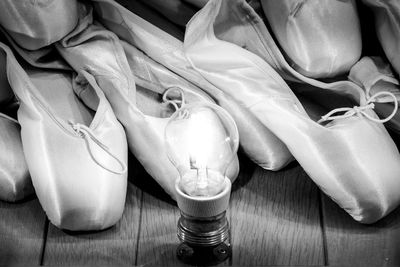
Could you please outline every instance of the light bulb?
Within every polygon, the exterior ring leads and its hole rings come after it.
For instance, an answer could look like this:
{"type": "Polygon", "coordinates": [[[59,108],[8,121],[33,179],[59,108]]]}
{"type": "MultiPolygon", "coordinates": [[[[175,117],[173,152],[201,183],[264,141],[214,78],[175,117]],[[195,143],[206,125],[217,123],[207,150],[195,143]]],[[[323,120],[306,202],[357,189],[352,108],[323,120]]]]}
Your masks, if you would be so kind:
{"type": "Polygon", "coordinates": [[[171,161],[180,173],[180,181],[179,185],[181,190],[190,196],[209,197],[216,195],[223,190],[225,174],[237,151],[238,145],[238,134],[236,126],[230,115],[224,110],[217,105],[206,103],[186,105],[172,115],[165,129],[165,137],[167,145],[167,152],[171,161]]]}
{"type": "Polygon", "coordinates": [[[238,148],[239,139],[237,127],[231,116],[223,109],[215,104],[205,103],[195,103],[197,104],[184,105],[172,115],[165,129],[165,137],[168,157],[181,175],[176,182],[177,202],[181,212],[181,217],[178,222],[178,237],[182,243],[178,246],[177,254],[180,259],[189,263],[196,263],[200,260],[221,261],[225,260],[230,254],[230,246],[225,243],[229,236],[229,225],[225,214],[228,207],[231,188],[231,181],[226,175],[228,168],[235,156],[238,148]],[[204,250],[210,252],[203,254],[204,250]]]}

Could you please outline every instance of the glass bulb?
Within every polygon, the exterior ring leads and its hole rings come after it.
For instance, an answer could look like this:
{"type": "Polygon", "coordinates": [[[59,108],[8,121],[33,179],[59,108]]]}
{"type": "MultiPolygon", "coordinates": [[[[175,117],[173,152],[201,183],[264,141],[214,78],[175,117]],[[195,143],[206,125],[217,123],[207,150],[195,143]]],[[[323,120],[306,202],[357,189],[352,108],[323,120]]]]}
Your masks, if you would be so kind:
{"type": "Polygon", "coordinates": [[[182,191],[190,196],[201,197],[206,197],[215,196],[223,190],[226,172],[237,151],[239,142],[238,131],[235,123],[231,116],[223,109],[215,104],[207,103],[197,103],[195,104],[185,105],[171,116],[165,130],[165,137],[168,155],[171,161],[180,173],[180,179],[179,186],[182,191]]]}

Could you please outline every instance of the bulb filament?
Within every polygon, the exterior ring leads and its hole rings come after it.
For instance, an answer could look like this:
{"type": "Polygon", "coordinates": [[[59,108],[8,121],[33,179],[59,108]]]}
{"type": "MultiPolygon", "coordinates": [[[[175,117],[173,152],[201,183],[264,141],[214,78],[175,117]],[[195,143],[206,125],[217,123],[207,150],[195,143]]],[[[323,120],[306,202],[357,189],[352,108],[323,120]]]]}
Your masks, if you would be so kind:
{"type": "Polygon", "coordinates": [[[207,167],[203,167],[202,164],[199,164],[194,157],[190,157],[190,167],[191,169],[195,169],[197,174],[197,177],[194,190],[196,192],[202,192],[206,190],[209,185],[208,184],[208,169],[207,167]]]}

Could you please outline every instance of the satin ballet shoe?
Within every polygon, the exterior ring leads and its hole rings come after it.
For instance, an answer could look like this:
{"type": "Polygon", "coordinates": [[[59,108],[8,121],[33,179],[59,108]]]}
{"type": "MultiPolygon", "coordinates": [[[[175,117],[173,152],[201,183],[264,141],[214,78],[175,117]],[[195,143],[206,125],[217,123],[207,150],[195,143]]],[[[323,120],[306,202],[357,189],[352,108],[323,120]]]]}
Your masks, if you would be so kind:
{"type": "Polygon", "coordinates": [[[265,169],[274,170],[281,169],[294,159],[284,144],[261,123],[247,107],[241,105],[230,96],[217,88],[212,84],[207,81],[192,68],[183,53],[183,47],[181,42],[153,25],[127,10],[113,1],[103,0],[93,2],[95,7],[96,19],[109,30],[117,34],[120,39],[141,50],[148,56],[168,69],[194,84],[210,95],[216,102],[219,105],[228,111],[234,119],[239,129],[240,143],[243,150],[249,157],[253,161],[265,169]]]}
{"type": "Polygon", "coordinates": [[[355,1],[327,0],[313,0],[309,1],[299,0],[285,0],[281,1],[269,0],[261,0],[262,8],[272,30],[280,46],[295,69],[302,74],[308,77],[317,78],[324,78],[333,77],[348,72],[352,66],[357,62],[360,57],[362,47],[360,26],[355,1]]]}
{"type": "MultiPolygon", "coordinates": [[[[175,182],[179,175],[178,171],[172,164],[167,155],[164,136],[165,127],[174,110],[170,107],[179,107],[176,103],[213,102],[211,98],[194,85],[149,58],[145,54],[129,44],[120,40],[111,32],[97,25],[88,24],[77,31],[72,33],[57,44],[57,48],[60,53],[70,64],[74,69],[85,69],[94,75],[99,85],[109,100],[118,119],[124,125],[126,132],[130,149],[147,171],[173,199],[176,199],[175,182]],[[166,103],[172,103],[169,107],[166,103]]],[[[228,170],[227,176],[234,181],[238,174],[239,166],[237,156],[228,170]]],[[[219,135],[218,124],[212,114],[207,114],[204,119],[210,123],[210,131],[215,131],[215,136],[219,135]]],[[[77,92],[81,99],[89,106],[95,105],[89,91],[81,93],[77,92]]]]}
{"type": "Polygon", "coordinates": [[[25,49],[18,45],[15,41],[9,34],[6,30],[0,27],[0,42],[3,38],[3,42],[9,44],[17,54],[32,66],[39,68],[59,70],[62,71],[72,71],[71,67],[67,64],[55,50],[53,46],[49,46],[38,49],[33,51],[25,49]]]}
{"type": "Polygon", "coordinates": [[[362,2],[366,5],[371,8],[375,16],[375,20],[376,34],[389,61],[399,76],[400,74],[400,2],[396,0],[379,1],[377,0],[363,0],[362,2]]]}
{"type": "MultiPolygon", "coordinates": [[[[217,38],[240,46],[262,58],[280,74],[283,78],[289,82],[302,83],[306,85],[293,87],[296,92],[309,94],[323,94],[324,91],[348,98],[350,101],[354,101],[358,105],[363,105],[368,99],[365,90],[355,83],[342,77],[338,77],[329,81],[323,81],[307,77],[295,70],[286,60],[283,54],[259,14],[264,12],[263,11],[259,0],[253,0],[248,3],[244,0],[227,0],[222,3],[218,14],[214,21],[214,32],[217,38]]],[[[375,105],[375,111],[380,117],[385,118],[392,112],[379,105],[375,105]]]]}
{"type": "Polygon", "coordinates": [[[257,8],[257,11],[262,12],[260,1],[256,0],[251,1],[252,6],[244,0],[228,0],[221,3],[220,11],[214,21],[214,32],[217,38],[237,45],[259,56],[271,66],[287,81],[297,82],[309,84],[309,90],[317,90],[324,89],[346,96],[359,103],[360,99],[365,98],[365,94],[362,88],[352,82],[345,80],[336,80],[332,82],[325,82],[305,76],[294,69],[286,60],[279,47],[270,33],[263,20],[253,7],[257,8]]]}
{"type": "MultiPolygon", "coordinates": [[[[225,1],[211,1],[188,22],[184,44],[185,54],[192,65],[201,75],[222,90],[233,95],[237,101],[253,110],[260,120],[281,140],[285,143],[290,151],[313,181],[330,197],[351,215],[356,220],[363,223],[373,223],[392,211],[400,203],[400,155],[394,143],[373,110],[373,102],[366,102],[360,107],[336,109],[323,116],[319,122],[313,121],[307,114],[302,105],[285,82],[274,69],[258,56],[234,44],[218,39],[214,34],[214,23],[225,1]],[[218,64],[209,64],[213,58],[218,58],[218,64]],[[346,114],[338,115],[340,111],[346,114]]],[[[397,101],[394,106],[397,110],[397,101]]],[[[394,97],[391,93],[385,93],[394,97]]]]}
{"type": "MultiPolygon", "coordinates": [[[[400,98],[400,89],[399,82],[395,77],[392,72],[390,65],[381,58],[379,57],[363,57],[359,62],[352,67],[349,74],[349,79],[364,89],[367,97],[368,98],[378,93],[387,91],[392,93],[399,102],[400,98]]],[[[393,98],[384,94],[377,98],[375,102],[376,109],[378,109],[383,116],[388,117],[393,110],[393,98]]],[[[398,111],[389,122],[385,125],[397,134],[400,134],[400,115],[398,111]]]]}
{"type": "Polygon", "coordinates": [[[24,0],[18,1],[8,0],[0,1],[0,23],[20,46],[26,49],[35,50],[55,42],[59,40],[74,28],[78,20],[78,8],[77,10],[78,1],[74,0],[42,0],[36,1],[24,0]]]}
{"type": "Polygon", "coordinates": [[[0,155],[0,200],[11,202],[19,201],[33,194],[34,190],[32,184],[22,148],[19,123],[15,119],[0,112],[0,130],[1,134],[0,143],[0,149],[2,152],[0,155]]]}
{"type": "MultiPolygon", "coordinates": [[[[162,134],[164,139],[165,126],[172,114],[165,109],[165,104],[170,105],[174,108],[174,112],[178,112],[181,107],[188,103],[215,103],[211,97],[199,88],[188,81],[177,75],[153,60],[136,48],[125,41],[121,41],[129,66],[136,82],[137,98],[137,106],[139,110],[143,112],[149,121],[154,120],[154,128],[159,130],[159,134],[162,134]],[[163,117],[162,128],[156,127],[161,121],[163,117]],[[162,96],[162,104],[159,100],[162,96]],[[178,106],[173,103],[180,104],[178,106]]],[[[209,140],[211,144],[216,144],[225,130],[218,120],[215,114],[206,111],[201,113],[202,122],[206,125],[209,136],[209,140]]],[[[236,155],[227,170],[226,175],[230,179],[232,183],[236,180],[239,172],[239,162],[236,155]]],[[[169,185],[175,187],[175,178],[172,182],[170,178],[169,185]]],[[[225,147],[225,149],[230,149],[230,147],[225,147]]],[[[165,146],[165,140],[162,141],[165,146]]],[[[212,157],[217,155],[209,155],[212,157]]]]}
{"type": "Polygon", "coordinates": [[[122,127],[115,117],[113,112],[103,93],[98,88],[93,77],[83,71],[81,75],[73,78],[71,72],[48,70],[35,68],[23,62],[24,69],[17,61],[9,48],[5,44],[0,44],[1,49],[7,54],[8,79],[20,103],[18,118],[21,125],[21,138],[26,159],[36,193],[41,204],[51,222],[56,226],[63,229],[80,231],[89,230],[100,230],[111,226],[117,222],[122,215],[124,206],[127,186],[127,174],[126,170],[127,154],[126,136],[122,127]],[[80,102],[74,94],[72,87],[79,87],[81,92],[88,88],[94,91],[98,99],[97,113],[92,112],[80,102]]]}
{"type": "MultiPolygon", "coordinates": [[[[382,58],[378,57],[364,57],[354,65],[351,69],[348,76],[350,80],[357,84],[365,90],[367,97],[377,93],[385,91],[389,91],[395,95],[397,99],[400,99],[399,81],[395,77],[392,72],[389,64],[385,62],[382,58]]],[[[382,102],[392,102],[392,99],[389,97],[382,97],[378,99],[382,102]]]]}

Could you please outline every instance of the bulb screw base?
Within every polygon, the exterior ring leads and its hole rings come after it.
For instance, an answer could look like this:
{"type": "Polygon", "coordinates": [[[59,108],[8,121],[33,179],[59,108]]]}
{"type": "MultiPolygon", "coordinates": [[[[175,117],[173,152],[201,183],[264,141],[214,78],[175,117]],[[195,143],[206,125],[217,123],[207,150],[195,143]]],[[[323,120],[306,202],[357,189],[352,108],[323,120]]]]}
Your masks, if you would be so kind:
{"type": "Polygon", "coordinates": [[[229,242],[229,224],[226,217],[226,211],[216,216],[205,218],[198,218],[186,215],[181,211],[181,216],[178,222],[178,237],[181,242],[177,249],[177,257],[182,261],[189,264],[195,264],[210,265],[222,262],[231,256],[231,248],[229,242]]]}
{"type": "Polygon", "coordinates": [[[196,265],[213,265],[222,262],[231,256],[231,248],[229,242],[229,224],[226,217],[226,211],[229,205],[229,201],[231,189],[231,181],[225,176],[224,183],[224,188],[219,194],[209,197],[194,197],[186,194],[181,190],[178,179],[175,186],[177,193],[177,203],[181,212],[181,216],[178,222],[177,229],[177,235],[181,243],[178,247],[177,252],[177,258],[186,263],[196,265]]]}

